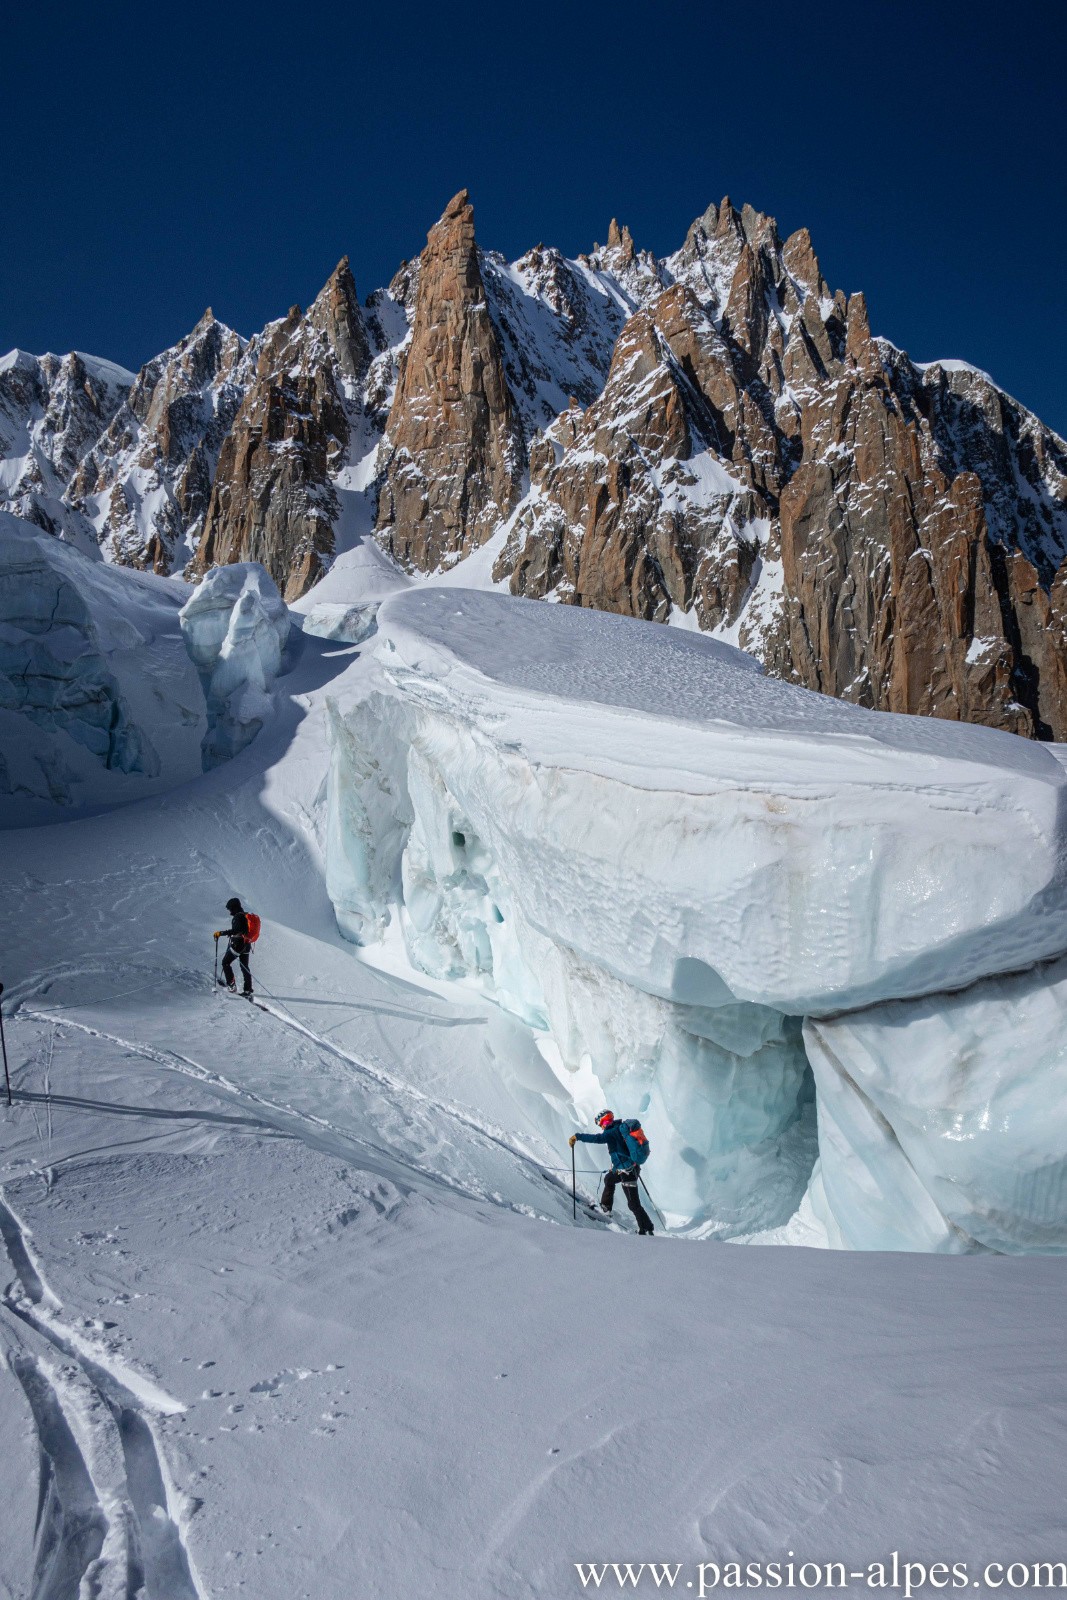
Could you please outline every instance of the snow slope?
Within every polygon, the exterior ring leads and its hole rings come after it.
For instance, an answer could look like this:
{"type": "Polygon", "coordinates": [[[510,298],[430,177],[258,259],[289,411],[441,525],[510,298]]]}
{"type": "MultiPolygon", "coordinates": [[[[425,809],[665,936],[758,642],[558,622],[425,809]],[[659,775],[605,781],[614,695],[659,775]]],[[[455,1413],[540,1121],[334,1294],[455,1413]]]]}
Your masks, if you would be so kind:
{"type": "MultiPolygon", "coordinates": [[[[1028,806],[1038,874],[1046,792],[1059,793],[1034,747],[974,730],[951,730],[948,745],[884,741],[844,706],[824,725],[724,646],[648,625],[649,654],[609,648],[618,622],[443,588],[386,599],[369,648],[294,631],[258,738],[214,770],[123,807],[0,833],[4,1021],[16,1103],[0,1113],[1,1425],[0,1583],[35,1600],[91,1593],[117,1600],[395,1596],[431,1588],[443,1600],[554,1599],[584,1592],[574,1562],[676,1561],[696,1594],[701,1563],[759,1559],[966,1561],[1055,1560],[1066,1533],[1058,1473],[1067,1396],[1061,1359],[1064,1261],[731,1248],[678,1236],[637,1241],[625,1210],[609,1222],[583,1202],[572,1221],[568,1138],[598,1091],[589,1063],[572,1079],[543,1032],[501,1006],[483,972],[419,973],[396,938],[362,953],[340,936],[325,879],[330,733],[374,697],[422,718],[443,763],[476,736],[485,748],[466,776],[470,797],[509,759],[531,791],[570,772],[594,843],[587,784],[626,784],[632,812],[673,800],[737,802],[738,707],[761,722],[751,747],[790,805],[787,756],[829,807],[846,786],[897,775],[883,816],[944,788],[959,830],[1028,806]],[[234,891],[265,918],[253,966],[264,1010],[215,992],[211,935],[234,891]],[[525,628],[532,611],[552,633],[552,665],[525,628]],[[513,622],[508,653],[493,628],[499,603],[513,622]]],[[[756,1000],[707,1007],[706,974],[682,966],[673,1003],[701,1013],[707,1062],[720,1053],[797,1084],[796,1117],[749,1171],[785,1214],[814,1157],[798,1021],[756,1000]]],[[[655,1146],[647,1181],[662,1208],[689,1167],[667,1126],[646,1118],[655,1146]]],[[[143,603],[184,588],[95,567],[94,626],[105,636],[111,582],[143,603]]],[[[691,1060],[675,1056],[672,1090],[702,1137],[720,1121],[694,1103],[691,1060]]],[[[606,995],[620,1029],[651,1015],[621,984],[606,995]]],[[[730,1138],[775,1108],[739,1089],[730,1138]]],[[[595,1195],[598,1152],[579,1149],[579,1185],[595,1195]]],[[[611,1085],[622,1112],[640,1109],[635,1079],[611,1085]]],[[[1003,920],[1030,938],[1024,906],[1004,903],[1003,920]]],[[[646,808],[640,846],[650,852],[661,813],[646,808]]],[[[481,858],[449,837],[465,857],[471,901],[481,858]]],[[[425,825],[444,819],[440,794],[418,809],[425,825]]],[[[987,955],[1000,936],[992,926],[970,934],[987,955]]],[[[640,858],[616,858],[620,891],[640,858]]],[[[750,1159],[735,1138],[723,1162],[750,1159]]]]}
{"type": "MultiPolygon", "coordinates": [[[[42,1366],[88,1451],[109,1428],[100,1397],[135,1378],[139,1392],[121,1406],[147,1448],[97,1465],[98,1486],[149,1519],[179,1581],[149,1581],[148,1595],[183,1600],[250,1593],[262,1600],[433,1592],[444,1600],[580,1595],[575,1561],[685,1562],[677,1587],[697,1580],[698,1563],[739,1559],[880,1560],[966,1560],[977,1578],[985,1562],[1057,1558],[1066,1532],[1058,1481],[1064,1410],[1061,1261],[750,1251],[546,1225],[380,1169],[354,1139],[340,1149],[295,1117],[266,1108],[243,1086],[227,1092],[63,1027],[25,1021],[17,1027],[26,1098],[10,1123],[4,1193],[60,1310],[28,1310],[47,1335],[6,1314],[7,1339],[42,1366]],[[74,1361],[54,1351],[76,1329],[83,1348],[74,1361]]],[[[30,1569],[34,1506],[8,1503],[0,1550],[16,1594],[30,1569]]],[[[22,1392],[6,1378],[7,1439],[33,1441],[22,1392]]],[[[257,1015],[239,1062],[242,1075],[266,1026],[273,1047],[283,1030],[257,1015]]],[[[97,1003],[92,1023],[120,1021],[97,1003]]],[[[315,1073],[314,1055],[291,1067],[315,1073]]]]}
{"type": "MultiPolygon", "coordinates": [[[[742,1557],[923,1561],[1039,1560],[1059,1555],[1065,1531],[1057,1468],[1067,1396],[1061,1363],[1064,1262],[746,1250],[635,1237],[626,1224],[571,1223],[564,1137],[575,1117],[525,1030],[468,985],[435,986],[371,969],[337,936],[319,868],[325,697],[355,695],[366,662],[330,642],[306,637],[296,664],[275,690],[276,717],[234,761],[169,794],[76,822],[0,835],[5,897],[5,1022],[17,1103],[2,1119],[0,1235],[9,1262],[0,1321],[8,1370],[0,1379],[7,1475],[31,1470],[38,1440],[55,1469],[35,1544],[35,1502],[19,1483],[0,1530],[0,1572],[12,1593],[72,1593],[87,1570],[99,1594],[128,1596],[143,1572],[148,1600],[395,1596],[429,1587],[444,1600],[581,1594],[575,1561],[684,1562],[677,1584],[698,1583],[698,1563],[742,1557]],[[235,888],[267,918],[255,969],[269,1013],[211,994],[211,931],[235,888]]],[[[657,1199],[667,1163],[658,1151],[648,1175],[657,1199]]]]}

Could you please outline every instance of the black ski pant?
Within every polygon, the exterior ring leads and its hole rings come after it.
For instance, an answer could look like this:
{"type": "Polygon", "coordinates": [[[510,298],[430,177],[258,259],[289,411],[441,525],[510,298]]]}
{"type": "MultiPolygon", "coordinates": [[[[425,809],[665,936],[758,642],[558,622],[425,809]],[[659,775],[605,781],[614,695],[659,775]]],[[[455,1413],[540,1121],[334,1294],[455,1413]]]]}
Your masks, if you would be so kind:
{"type": "Polygon", "coordinates": [[[639,1170],[636,1166],[626,1170],[611,1169],[605,1176],[601,1202],[604,1211],[610,1213],[613,1206],[616,1184],[621,1183],[628,1205],[637,1222],[640,1234],[652,1234],[654,1230],[652,1222],[641,1202],[639,1194],[639,1170]]]}
{"type": "Polygon", "coordinates": [[[231,939],[222,961],[223,972],[227,986],[232,989],[236,987],[233,969],[235,959],[239,960],[243,979],[243,991],[247,994],[252,993],[252,982],[249,963],[250,948],[243,941],[239,944],[231,939]]]}

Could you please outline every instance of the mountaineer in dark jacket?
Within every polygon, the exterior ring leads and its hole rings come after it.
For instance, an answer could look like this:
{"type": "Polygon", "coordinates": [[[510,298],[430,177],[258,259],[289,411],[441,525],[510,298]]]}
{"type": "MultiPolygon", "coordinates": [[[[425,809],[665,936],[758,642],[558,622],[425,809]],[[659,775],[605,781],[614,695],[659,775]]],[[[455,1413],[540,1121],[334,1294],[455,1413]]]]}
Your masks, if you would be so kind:
{"type": "Polygon", "coordinates": [[[611,1110],[604,1110],[594,1119],[601,1131],[595,1134],[579,1133],[570,1137],[571,1147],[577,1142],[607,1145],[612,1169],[606,1174],[601,1201],[602,1209],[609,1214],[612,1210],[616,1184],[621,1182],[628,1205],[637,1222],[639,1234],[650,1236],[654,1233],[653,1224],[641,1202],[638,1190],[640,1167],[635,1157],[622,1122],[616,1118],[611,1110]]]}
{"type": "Polygon", "coordinates": [[[232,992],[236,992],[233,968],[235,959],[239,960],[243,978],[243,995],[251,998],[253,990],[249,961],[252,945],[247,917],[239,899],[235,897],[226,902],[226,909],[232,914],[231,928],[215,932],[214,938],[228,936],[228,947],[222,961],[224,978],[217,980],[232,992]]]}

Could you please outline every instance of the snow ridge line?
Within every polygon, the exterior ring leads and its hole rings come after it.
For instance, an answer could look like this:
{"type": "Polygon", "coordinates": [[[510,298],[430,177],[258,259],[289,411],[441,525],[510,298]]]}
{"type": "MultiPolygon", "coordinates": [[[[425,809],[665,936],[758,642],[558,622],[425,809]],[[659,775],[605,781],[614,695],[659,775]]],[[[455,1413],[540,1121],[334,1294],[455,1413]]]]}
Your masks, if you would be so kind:
{"type": "Polygon", "coordinates": [[[26,1230],[4,1199],[0,1199],[0,1233],[16,1279],[0,1295],[8,1333],[18,1348],[7,1352],[8,1364],[24,1390],[37,1433],[41,1460],[41,1481],[31,1600],[57,1600],[75,1592],[91,1592],[102,1600],[207,1600],[184,1544],[182,1516],[162,1448],[146,1411],[181,1412],[185,1407],[85,1341],[58,1318],[53,1308],[59,1305],[29,1249],[26,1230]]]}

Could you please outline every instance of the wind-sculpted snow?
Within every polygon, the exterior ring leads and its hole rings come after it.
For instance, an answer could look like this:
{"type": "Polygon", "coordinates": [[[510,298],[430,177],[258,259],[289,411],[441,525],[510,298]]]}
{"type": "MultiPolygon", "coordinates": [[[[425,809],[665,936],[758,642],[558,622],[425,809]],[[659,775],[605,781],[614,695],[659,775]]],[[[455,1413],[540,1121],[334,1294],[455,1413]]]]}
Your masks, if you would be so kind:
{"type": "Polygon", "coordinates": [[[208,730],[203,742],[203,764],[205,772],[232,757],[252,741],[271,713],[270,687],[280,670],[290,627],[288,611],[269,575],[259,563],[237,563],[212,569],[183,606],[180,621],[188,652],[200,675],[207,704],[208,730]]]}
{"type": "MultiPolygon", "coordinates": [[[[335,717],[327,844],[328,887],[343,933],[364,943],[378,939],[397,915],[411,960],[436,978],[471,978],[536,1030],[583,1111],[607,1097],[640,1114],[665,1162],[657,1171],[661,1205],[729,1234],[777,1225],[795,1211],[811,1160],[810,1087],[799,1021],[958,988],[1067,950],[1067,896],[1062,879],[1065,772],[1040,746],[991,730],[871,713],[765,679],[745,656],[719,643],[616,617],[456,590],[416,591],[387,600],[377,614],[381,642],[367,693],[335,717]]],[[[881,1240],[846,1197],[843,1241],[863,1245],[881,1240]]],[[[1032,1248],[1035,1235],[1008,1218],[994,1248],[1032,1248]]],[[[927,1248],[931,1229],[904,1218],[897,1243],[927,1248]]],[[[1055,1193],[1044,1239],[1054,1236],[1067,1207],[1055,1193]]],[[[974,1204],[989,1201],[979,1161],[974,1204]]]]}
{"type": "Polygon", "coordinates": [[[177,616],[183,586],[111,571],[69,545],[8,514],[0,512],[0,813],[5,823],[47,820],[54,805],[93,805],[136,798],[162,784],[181,781],[197,771],[196,750],[203,723],[197,680],[182,648],[177,616]]]}

